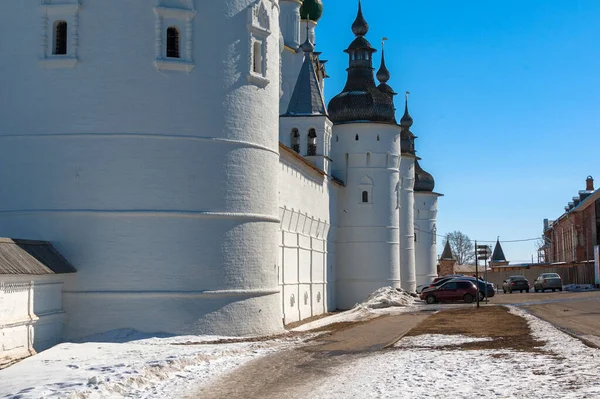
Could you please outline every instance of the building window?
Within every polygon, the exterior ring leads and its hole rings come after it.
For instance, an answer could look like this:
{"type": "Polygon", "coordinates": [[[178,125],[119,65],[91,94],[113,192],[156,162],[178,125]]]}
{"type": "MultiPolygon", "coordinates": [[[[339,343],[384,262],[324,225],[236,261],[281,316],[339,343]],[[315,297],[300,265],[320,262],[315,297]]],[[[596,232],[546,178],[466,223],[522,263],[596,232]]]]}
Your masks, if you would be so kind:
{"type": "Polygon", "coordinates": [[[54,46],[53,55],[67,55],[67,21],[57,21],[54,26],[54,46]]]}
{"type": "Polygon", "coordinates": [[[193,22],[196,12],[193,6],[193,2],[180,2],[179,6],[174,6],[170,0],[156,0],[157,6],[153,9],[156,17],[155,26],[155,57],[154,65],[160,71],[171,71],[190,72],[195,66],[193,59],[193,22]]]}
{"type": "Polygon", "coordinates": [[[368,191],[363,191],[362,194],[362,201],[363,203],[367,203],[369,202],[369,198],[368,191]]]}
{"type": "Polygon", "coordinates": [[[262,49],[262,43],[257,41],[255,41],[253,47],[253,72],[262,75],[263,73],[262,62],[263,64],[262,49]]]}
{"type": "Polygon", "coordinates": [[[339,137],[340,136],[336,135],[336,142],[339,142],[339,137]]]}
{"type": "Polygon", "coordinates": [[[317,137],[315,129],[310,128],[308,135],[308,142],[307,155],[311,156],[312,155],[316,155],[317,153],[317,137]]]}
{"type": "Polygon", "coordinates": [[[358,134],[356,134],[355,139],[357,142],[359,139],[359,138],[358,134]]]}
{"type": "Polygon", "coordinates": [[[380,141],[380,137],[381,136],[377,135],[377,141],[380,141]]]}
{"type": "Polygon", "coordinates": [[[436,244],[437,242],[437,228],[435,224],[433,227],[432,233],[433,237],[432,236],[433,240],[433,244],[436,244]]]}
{"type": "Polygon", "coordinates": [[[174,27],[169,27],[166,32],[166,58],[180,58],[180,38],[179,31],[174,27]]]}
{"type": "Polygon", "coordinates": [[[291,141],[291,146],[294,152],[300,153],[300,137],[298,129],[294,128],[293,130],[292,128],[291,141]]]}

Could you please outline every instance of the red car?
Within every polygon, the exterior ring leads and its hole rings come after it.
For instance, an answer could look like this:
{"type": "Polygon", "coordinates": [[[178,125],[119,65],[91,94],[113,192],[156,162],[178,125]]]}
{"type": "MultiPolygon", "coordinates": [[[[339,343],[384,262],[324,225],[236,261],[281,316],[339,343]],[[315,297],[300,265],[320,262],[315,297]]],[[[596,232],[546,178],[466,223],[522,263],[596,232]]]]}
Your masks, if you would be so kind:
{"type": "Polygon", "coordinates": [[[463,300],[467,303],[471,303],[476,297],[477,293],[477,289],[474,283],[470,281],[449,281],[437,287],[424,289],[420,294],[420,298],[424,300],[429,304],[432,304],[436,302],[455,301],[463,300]]]}

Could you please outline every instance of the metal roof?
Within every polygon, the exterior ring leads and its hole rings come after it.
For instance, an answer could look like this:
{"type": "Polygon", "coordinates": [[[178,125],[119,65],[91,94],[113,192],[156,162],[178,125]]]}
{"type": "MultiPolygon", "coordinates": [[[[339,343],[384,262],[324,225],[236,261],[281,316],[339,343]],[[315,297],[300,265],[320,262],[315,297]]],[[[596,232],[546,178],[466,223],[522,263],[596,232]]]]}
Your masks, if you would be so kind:
{"type": "Polygon", "coordinates": [[[506,261],[505,254],[504,256],[503,250],[500,243],[498,239],[493,252],[491,259],[492,262],[501,262],[506,261]]]}
{"type": "Polygon", "coordinates": [[[0,238],[0,275],[42,275],[72,273],[77,271],[49,242],[41,241],[24,240],[5,238],[0,238]]]}
{"type": "Polygon", "coordinates": [[[282,116],[328,115],[323,96],[313,63],[311,52],[306,52],[304,62],[301,69],[291,98],[288,107],[287,112],[282,116]]]}

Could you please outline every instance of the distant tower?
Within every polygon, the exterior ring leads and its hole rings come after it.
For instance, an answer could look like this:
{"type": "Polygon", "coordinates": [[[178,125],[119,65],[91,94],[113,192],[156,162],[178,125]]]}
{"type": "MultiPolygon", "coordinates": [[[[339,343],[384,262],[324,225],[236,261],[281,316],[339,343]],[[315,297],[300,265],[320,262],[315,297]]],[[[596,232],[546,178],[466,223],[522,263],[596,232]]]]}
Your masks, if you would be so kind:
{"type": "Polygon", "coordinates": [[[498,238],[494,248],[490,262],[490,267],[494,267],[505,266],[509,264],[504,254],[503,249],[498,238]]]}
{"type": "Polygon", "coordinates": [[[446,240],[445,246],[440,258],[439,263],[439,275],[442,276],[452,274],[454,274],[454,268],[456,264],[456,260],[452,252],[449,240],[446,240]]]}
{"type": "MultiPolygon", "coordinates": [[[[281,0],[281,15],[280,19],[281,25],[281,30],[284,42],[284,50],[282,56],[282,95],[280,101],[280,110],[287,110],[304,58],[300,44],[308,41],[314,45],[316,43],[315,28],[323,13],[323,5],[321,0],[281,0]],[[308,29],[304,29],[305,24],[308,29]]],[[[319,63],[317,57],[313,56],[315,63],[319,63]]],[[[323,91],[323,85],[320,81],[321,89],[323,91]]]]}
{"type": "Polygon", "coordinates": [[[118,1],[43,0],[25,2],[16,0],[1,2],[0,37],[18,39],[0,41],[0,89],[0,217],[0,236],[49,240],[78,270],[65,286],[64,307],[68,315],[67,339],[120,328],[179,334],[261,334],[282,331],[281,304],[277,275],[278,186],[279,8],[272,0],[203,1],[184,0],[118,1]],[[112,16],[123,22],[115,28],[112,16]]]}
{"type": "Polygon", "coordinates": [[[399,226],[398,198],[400,147],[398,126],[395,119],[393,96],[376,88],[373,72],[373,55],[376,51],[365,37],[369,27],[363,16],[360,1],[358,15],[351,28],[356,38],[345,51],[349,56],[348,78],[344,90],[330,101],[328,109],[330,119],[334,122],[332,146],[333,175],[345,182],[346,187],[340,194],[338,201],[337,267],[337,288],[338,308],[349,308],[377,289],[384,286],[400,287],[398,230],[399,226]]]}
{"type": "Polygon", "coordinates": [[[408,111],[408,91],[405,100],[405,111],[400,123],[401,129],[401,149],[402,159],[400,165],[401,186],[400,195],[401,208],[400,209],[400,262],[400,267],[402,286],[403,289],[410,292],[415,292],[417,283],[416,281],[415,252],[414,186],[415,178],[415,162],[417,158],[415,154],[414,141],[415,137],[410,130],[413,124],[413,120],[408,111]]]}
{"type": "Polygon", "coordinates": [[[280,119],[280,141],[310,161],[321,170],[330,173],[330,155],[332,128],[333,124],[328,117],[323,95],[320,87],[315,69],[313,55],[314,47],[308,37],[301,47],[304,54],[304,61],[300,72],[286,112],[280,119]]]}

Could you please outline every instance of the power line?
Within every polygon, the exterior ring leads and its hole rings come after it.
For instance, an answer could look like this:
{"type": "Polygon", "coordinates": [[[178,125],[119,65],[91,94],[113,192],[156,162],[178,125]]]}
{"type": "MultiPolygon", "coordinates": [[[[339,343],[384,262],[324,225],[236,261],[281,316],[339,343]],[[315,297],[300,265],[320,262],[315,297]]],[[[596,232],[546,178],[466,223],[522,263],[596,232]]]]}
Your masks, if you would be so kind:
{"type": "MultiPolygon", "coordinates": [[[[500,243],[510,243],[521,242],[536,241],[542,238],[541,235],[540,237],[530,238],[525,239],[505,240],[500,240],[500,243]]],[[[476,241],[480,243],[494,243],[497,241],[495,240],[473,240],[469,239],[469,242],[473,243],[476,241]]],[[[428,234],[433,235],[434,233],[422,230],[415,227],[415,231],[417,231],[428,234]]],[[[442,234],[436,234],[438,233],[434,234],[439,237],[446,238],[447,234],[446,235],[442,234]]]]}

